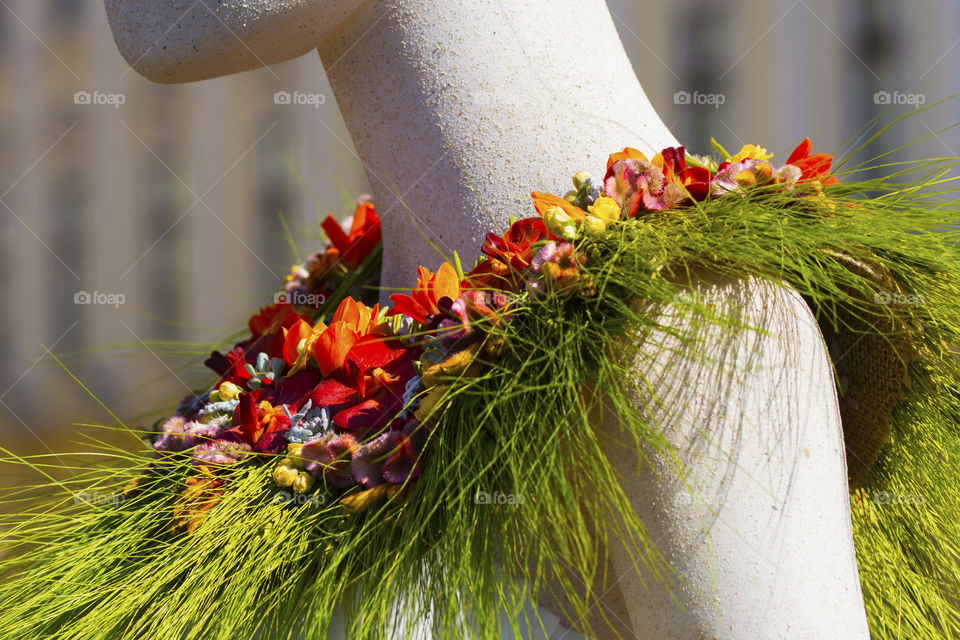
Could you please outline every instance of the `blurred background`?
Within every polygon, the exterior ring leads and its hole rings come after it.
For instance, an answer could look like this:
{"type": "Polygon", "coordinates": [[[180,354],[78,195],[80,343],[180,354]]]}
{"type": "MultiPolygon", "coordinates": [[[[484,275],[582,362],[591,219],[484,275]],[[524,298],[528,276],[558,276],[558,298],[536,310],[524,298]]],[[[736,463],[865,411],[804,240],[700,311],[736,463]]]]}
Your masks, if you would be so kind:
{"type": "MultiPolygon", "coordinates": [[[[191,85],[154,85],[133,73],[114,48],[101,0],[0,0],[0,329],[0,430],[5,446],[20,450],[66,449],[72,423],[115,424],[116,417],[135,423],[162,408],[168,409],[204,377],[198,368],[211,343],[228,339],[258,305],[266,304],[288,270],[319,243],[318,218],[348,213],[352,198],[368,189],[316,54],[257,71],[191,85]],[[276,92],[312,96],[311,100],[275,100],[276,92]],[[60,359],[70,374],[48,356],[48,350],[60,359]]],[[[809,134],[817,150],[847,156],[882,126],[870,121],[883,113],[883,123],[941,100],[960,90],[960,3],[952,0],[609,0],[609,7],[644,88],[666,124],[692,153],[708,153],[711,134],[732,151],[751,141],[783,155],[809,134]]],[[[899,160],[958,154],[960,131],[945,129],[960,121],[960,101],[953,100],[917,114],[888,131],[857,158],[865,158],[926,139],[891,156],[899,160]]]]}

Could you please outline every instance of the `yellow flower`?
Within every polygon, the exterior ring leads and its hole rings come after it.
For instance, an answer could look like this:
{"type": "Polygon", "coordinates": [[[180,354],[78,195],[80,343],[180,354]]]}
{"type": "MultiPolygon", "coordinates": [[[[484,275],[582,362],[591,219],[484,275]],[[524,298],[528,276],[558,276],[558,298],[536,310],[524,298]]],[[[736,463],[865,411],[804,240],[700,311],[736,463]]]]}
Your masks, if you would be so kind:
{"type": "Polygon", "coordinates": [[[292,487],[299,476],[299,472],[295,469],[287,465],[280,464],[274,469],[273,478],[277,485],[284,487],[292,487]]]}
{"type": "Polygon", "coordinates": [[[577,172],[573,178],[573,183],[576,189],[580,190],[580,188],[586,181],[590,179],[590,174],[585,171],[581,171],[577,172]]]}
{"type": "Polygon", "coordinates": [[[301,472],[293,482],[292,485],[293,490],[298,493],[306,493],[313,488],[315,481],[314,476],[306,472],[301,472]]]}
{"type": "Polygon", "coordinates": [[[422,422],[429,418],[437,409],[446,392],[446,386],[439,385],[431,387],[427,394],[422,397],[419,407],[414,412],[415,417],[422,422]]]}
{"type": "Polygon", "coordinates": [[[773,154],[767,152],[767,150],[756,145],[751,144],[747,144],[736,154],[730,158],[730,162],[741,162],[747,159],[753,159],[766,160],[772,158],[773,154]]]}
{"type": "Polygon", "coordinates": [[[221,401],[228,402],[237,398],[242,391],[240,387],[235,384],[228,381],[222,382],[216,391],[221,401]]]}
{"type": "Polygon", "coordinates": [[[587,208],[591,215],[602,220],[609,221],[618,221],[621,216],[621,208],[613,198],[603,196],[596,199],[595,203],[587,208]]]}
{"type": "Polygon", "coordinates": [[[288,466],[295,469],[304,469],[306,462],[302,456],[303,444],[299,443],[289,443],[287,449],[287,457],[282,458],[279,464],[282,466],[288,466]]]}

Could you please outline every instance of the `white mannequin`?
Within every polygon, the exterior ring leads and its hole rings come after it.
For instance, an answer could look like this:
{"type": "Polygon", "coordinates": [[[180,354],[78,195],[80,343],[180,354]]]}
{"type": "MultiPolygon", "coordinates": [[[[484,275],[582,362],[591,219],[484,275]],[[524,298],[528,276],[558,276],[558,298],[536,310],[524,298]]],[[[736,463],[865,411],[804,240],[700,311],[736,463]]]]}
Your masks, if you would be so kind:
{"type": "MultiPolygon", "coordinates": [[[[138,72],[159,82],[193,81],[280,62],[317,47],[370,182],[385,229],[383,285],[409,289],[419,263],[434,269],[442,259],[419,234],[422,230],[447,256],[455,249],[467,263],[477,256],[483,235],[510,216],[530,216],[529,191],[566,192],[572,174],[583,168],[601,174],[607,154],[629,145],[651,154],[676,142],[654,111],[634,75],[603,0],[199,0],[105,0],[119,50],[138,72]]],[[[639,363],[637,372],[659,379],[658,394],[676,396],[685,410],[661,425],[682,454],[694,493],[649,469],[637,472],[636,456],[610,453],[630,499],[686,585],[674,585],[673,596],[635,571],[623,549],[613,549],[612,575],[623,576],[603,598],[608,616],[619,616],[622,631],[645,639],[868,638],[852,542],[841,426],[829,362],[817,325],[802,299],[794,292],[751,281],[716,281],[706,273],[700,286],[704,294],[734,302],[747,318],[766,328],[768,335],[714,336],[709,350],[723,353],[723,362],[743,366],[732,386],[729,376],[694,363],[639,363]]],[[[598,416],[598,427],[613,438],[615,424],[598,416]]]]}

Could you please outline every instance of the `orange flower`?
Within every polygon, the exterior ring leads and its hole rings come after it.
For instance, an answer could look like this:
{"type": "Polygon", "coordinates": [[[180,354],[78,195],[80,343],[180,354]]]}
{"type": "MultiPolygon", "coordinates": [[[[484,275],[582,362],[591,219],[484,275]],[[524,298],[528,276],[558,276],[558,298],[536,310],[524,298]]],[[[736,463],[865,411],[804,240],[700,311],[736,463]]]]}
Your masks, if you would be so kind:
{"type": "Polygon", "coordinates": [[[283,404],[276,408],[269,402],[265,400],[259,403],[257,407],[258,419],[258,426],[255,440],[259,440],[264,433],[272,433],[289,426],[289,420],[283,410],[283,404]]]}
{"type": "Polygon", "coordinates": [[[293,365],[298,359],[299,354],[298,349],[301,342],[308,341],[313,333],[313,327],[308,323],[299,318],[297,322],[292,327],[283,329],[284,341],[282,353],[286,364],[293,365]]]}
{"type": "Polygon", "coordinates": [[[331,323],[342,321],[356,331],[361,336],[366,335],[373,332],[377,325],[376,321],[379,314],[379,305],[375,304],[371,309],[364,304],[355,300],[351,297],[347,297],[341,303],[333,315],[331,323]]]}
{"type": "Polygon", "coordinates": [[[427,322],[429,316],[437,314],[441,312],[439,304],[443,298],[448,298],[451,302],[459,297],[461,290],[461,285],[459,277],[454,267],[449,262],[444,262],[435,274],[421,265],[418,269],[418,281],[411,295],[401,294],[394,294],[389,297],[394,303],[394,307],[387,315],[393,315],[404,314],[422,324],[427,322]]]}
{"type": "Polygon", "coordinates": [[[531,193],[537,213],[543,216],[548,209],[555,206],[559,207],[574,220],[581,220],[587,217],[587,212],[562,198],[551,194],[533,192],[531,193]]]}
{"type": "Polygon", "coordinates": [[[340,368],[345,364],[348,354],[359,338],[358,334],[343,321],[333,323],[318,335],[313,345],[313,352],[321,372],[326,376],[340,368]]]}
{"type": "Polygon", "coordinates": [[[321,225],[331,242],[339,252],[344,263],[351,269],[357,268],[364,260],[381,242],[381,224],[373,204],[368,201],[359,205],[354,212],[349,234],[345,233],[336,220],[330,215],[321,225]]]}
{"type": "Polygon", "coordinates": [[[608,159],[606,167],[608,177],[610,175],[612,166],[617,162],[621,160],[632,159],[640,159],[647,163],[647,159],[645,155],[637,149],[626,146],[622,152],[611,154],[608,159]]]}
{"type": "Polygon", "coordinates": [[[834,159],[830,154],[822,153],[810,154],[812,143],[808,136],[791,154],[786,163],[798,167],[801,171],[801,177],[798,182],[803,182],[811,180],[819,180],[823,186],[840,183],[838,179],[828,173],[834,159]]]}
{"type": "Polygon", "coordinates": [[[321,372],[326,376],[343,366],[352,348],[362,337],[376,333],[378,328],[377,319],[379,312],[379,305],[370,308],[348,296],[336,309],[329,327],[320,323],[314,328],[311,347],[321,372]]]}

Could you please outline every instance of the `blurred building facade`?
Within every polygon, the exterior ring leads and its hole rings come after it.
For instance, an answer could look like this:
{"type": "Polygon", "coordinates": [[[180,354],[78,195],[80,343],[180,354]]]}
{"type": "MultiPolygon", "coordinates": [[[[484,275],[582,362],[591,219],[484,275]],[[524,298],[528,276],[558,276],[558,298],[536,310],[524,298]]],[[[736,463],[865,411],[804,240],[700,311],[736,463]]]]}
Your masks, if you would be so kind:
{"type": "MultiPolygon", "coordinates": [[[[221,339],[260,304],[299,256],[285,235],[284,221],[306,254],[319,239],[317,216],[347,211],[350,199],[368,188],[316,55],[264,69],[193,85],[153,85],[132,72],[116,52],[100,0],[2,0],[0,8],[0,350],[7,358],[0,372],[0,426],[7,437],[39,442],[70,422],[111,422],[110,415],[45,355],[48,347],[116,414],[127,419],[171,403],[197,382],[198,344],[221,339]]],[[[731,150],[754,141],[782,154],[810,134],[817,149],[844,156],[877,130],[867,122],[894,106],[902,113],[950,96],[960,85],[954,71],[960,61],[960,5],[950,0],[668,0],[609,0],[611,12],[648,95],[668,126],[693,152],[708,153],[711,134],[731,150]]],[[[956,155],[960,136],[943,128],[960,121],[960,104],[955,100],[907,119],[864,152],[877,154],[924,137],[929,139],[895,156],[899,159],[956,155]]]]}

